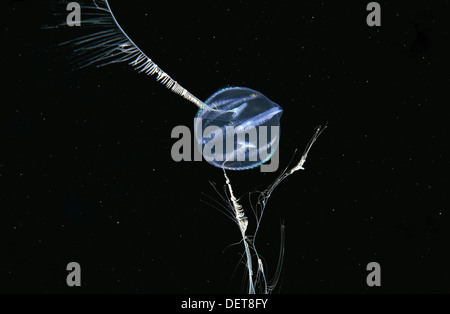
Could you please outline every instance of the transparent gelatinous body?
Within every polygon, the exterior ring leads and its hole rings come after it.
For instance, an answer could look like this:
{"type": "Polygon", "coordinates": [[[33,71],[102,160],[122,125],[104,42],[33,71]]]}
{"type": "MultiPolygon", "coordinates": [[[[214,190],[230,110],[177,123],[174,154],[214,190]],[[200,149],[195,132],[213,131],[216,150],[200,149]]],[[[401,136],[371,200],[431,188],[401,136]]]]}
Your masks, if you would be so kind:
{"type": "Polygon", "coordinates": [[[279,142],[280,134],[280,119],[283,111],[281,107],[262,94],[252,89],[241,87],[233,87],[220,90],[211,96],[205,103],[208,109],[200,109],[197,113],[194,125],[194,130],[198,145],[206,161],[217,167],[232,170],[243,170],[256,167],[269,160],[276,150],[279,142]]]}

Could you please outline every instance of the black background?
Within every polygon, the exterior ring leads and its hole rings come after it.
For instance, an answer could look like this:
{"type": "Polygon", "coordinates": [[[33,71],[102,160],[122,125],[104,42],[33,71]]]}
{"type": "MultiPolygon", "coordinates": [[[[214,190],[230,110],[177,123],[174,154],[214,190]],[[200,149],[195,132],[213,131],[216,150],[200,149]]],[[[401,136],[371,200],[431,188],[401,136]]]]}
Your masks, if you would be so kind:
{"type": "MultiPolygon", "coordinates": [[[[167,73],[202,100],[225,86],[245,86],[259,91],[283,107],[280,168],[285,167],[297,149],[302,150],[313,133],[314,127],[327,121],[329,126],[314,146],[305,165],[306,170],[289,177],[272,195],[266,210],[258,243],[260,252],[266,259],[269,274],[273,274],[278,257],[280,221],[286,224],[286,256],[278,293],[371,293],[450,292],[449,250],[450,224],[448,198],[448,119],[449,53],[449,1],[421,2],[380,1],[383,26],[371,28],[366,25],[367,2],[319,1],[187,1],[183,3],[111,0],[110,4],[123,30],[167,73]],[[382,265],[382,287],[366,287],[366,264],[375,261],[382,265]]],[[[1,229],[0,292],[104,292],[197,293],[242,292],[243,266],[238,266],[242,246],[225,247],[240,240],[238,228],[220,212],[204,202],[209,196],[218,199],[209,182],[224,185],[221,171],[205,162],[174,162],[169,154],[175,140],[169,134],[178,125],[192,126],[196,108],[149,77],[137,73],[125,64],[71,71],[71,47],[56,47],[60,42],[78,37],[76,28],[42,29],[41,25],[54,25],[65,20],[63,4],[50,1],[24,1],[2,1],[1,17],[3,37],[1,54],[3,79],[0,118],[0,191],[1,229]],[[66,265],[74,260],[82,265],[82,288],[68,288],[66,265]]],[[[258,169],[229,173],[237,196],[266,186],[276,178],[276,173],[262,173],[258,169]]]]}

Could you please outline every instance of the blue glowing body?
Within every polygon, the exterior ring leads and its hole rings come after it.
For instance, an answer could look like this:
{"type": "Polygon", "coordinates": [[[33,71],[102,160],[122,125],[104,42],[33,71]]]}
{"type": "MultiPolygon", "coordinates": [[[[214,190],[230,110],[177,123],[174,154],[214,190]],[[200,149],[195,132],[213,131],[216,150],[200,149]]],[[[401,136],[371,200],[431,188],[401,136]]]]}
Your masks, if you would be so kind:
{"type": "Polygon", "coordinates": [[[200,109],[197,113],[194,125],[195,134],[199,148],[202,152],[204,159],[214,166],[230,170],[242,170],[254,168],[269,160],[276,150],[279,142],[280,134],[280,119],[283,111],[281,107],[257,91],[248,88],[238,87],[232,87],[221,90],[210,96],[205,103],[209,109],[200,109]]]}

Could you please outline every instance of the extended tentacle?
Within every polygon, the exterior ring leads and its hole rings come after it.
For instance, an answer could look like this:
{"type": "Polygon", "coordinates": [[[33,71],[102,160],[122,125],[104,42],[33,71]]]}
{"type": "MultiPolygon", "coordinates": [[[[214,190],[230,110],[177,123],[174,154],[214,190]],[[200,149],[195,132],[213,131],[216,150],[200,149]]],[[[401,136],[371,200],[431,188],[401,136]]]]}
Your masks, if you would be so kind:
{"type": "Polygon", "coordinates": [[[93,5],[82,7],[83,16],[89,17],[81,21],[81,25],[85,27],[105,28],[105,30],[101,30],[94,33],[61,43],[61,45],[70,44],[77,48],[73,51],[79,55],[75,68],[80,69],[94,64],[99,67],[114,63],[127,62],[141,73],[149,75],[156,75],[156,80],[172,91],[193,103],[199,108],[209,110],[205,104],[175,81],[145,54],[137,46],[124,31],[117,21],[111,9],[107,0],[93,0],[93,5]]]}
{"type": "Polygon", "coordinates": [[[233,215],[233,219],[240,228],[242,238],[240,242],[244,244],[244,259],[248,274],[248,293],[253,294],[257,292],[257,286],[261,287],[263,293],[267,294],[273,292],[279,281],[281,276],[285,250],[284,241],[285,243],[285,226],[283,222],[281,225],[281,241],[280,245],[279,258],[273,278],[270,283],[268,282],[262,260],[256,248],[256,238],[261,225],[261,221],[268,201],[272,193],[275,189],[282,181],[295,172],[302,169],[308,154],[312,146],[317,139],[326,128],[327,124],[323,126],[318,126],[314,134],[307,145],[298,163],[289,170],[290,164],[283,170],[274,182],[263,191],[258,193],[257,203],[252,209],[256,218],[256,227],[252,236],[247,236],[248,219],[245,214],[244,210],[238,199],[234,195],[230,180],[226,173],[225,169],[223,169],[225,180],[225,186],[228,190],[225,198],[219,193],[222,199],[233,215]],[[254,268],[252,257],[250,250],[253,250],[257,268],[254,268]]]}

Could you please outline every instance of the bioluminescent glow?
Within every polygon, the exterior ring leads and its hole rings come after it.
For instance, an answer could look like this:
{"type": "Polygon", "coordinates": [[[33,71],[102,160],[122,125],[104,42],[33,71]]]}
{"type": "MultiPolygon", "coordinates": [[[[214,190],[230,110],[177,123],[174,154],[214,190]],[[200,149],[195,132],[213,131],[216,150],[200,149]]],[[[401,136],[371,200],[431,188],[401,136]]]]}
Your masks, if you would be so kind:
{"type": "Polygon", "coordinates": [[[278,266],[271,280],[267,278],[262,260],[256,248],[256,239],[267,203],[275,188],[286,178],[297,171],[302,170],[308,154],[313,144],[325,129],[327,125],[317,127],[313,136],[304,151],[298,163],[291,168],[287,167],[278,176],[274,182],[261,192],[257,192],[256,204],[251,205],[255,220],[255,230],[251,236],[248,232],[249,219],[247,211],[240,205],[240,200],[236,197],[226,170],[244,170],[254,168],[269,160],[277,149],[280,138],[280,120],[283,109],[261,93],[245,87],[236,87],[221,89],[215,93],[204,103],[168,75],[131,40],[118,23],[107,0],[93,0],[92,5],[82,6],[81,28],[89,33],[61,44],[74,46],[75,68],[80,69],[93,65],[100,66],[121,62],[125,62],[141,73],[156,76],[156,80],[172,91],[199,107],[195,121],[201,121],[202,125],[196,124],[196,137],[200,146],[207,147],[208,152],[218,158],[214,159],[204,156],[211,165],[222,169],[225,180],[225,194],[219,193],[221,200],[214,200],[228,217],[236,223],[241,234],[244,251],[243,259],[248,275],[248,293],[271,293],[279,280],[284,254],[284,225],[281,226],[281,241],[278,266]],[[226,133],[228,127],[233,127],[235,132],[231,135],[231,141],[226,141],[225,150],[218,152],[219,143],[211,144],[213,137],[205,138],[205,132],[210,126],[214,126],[209,135],[215,132],[226,133]],[[248,132],[248,127],[262,128],[268,132],[248,132]]]}

